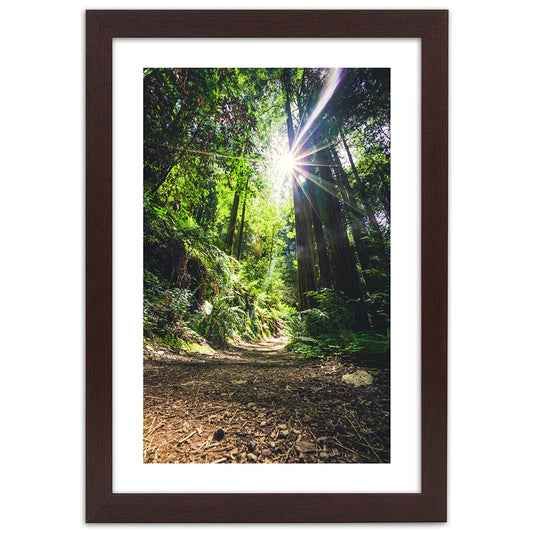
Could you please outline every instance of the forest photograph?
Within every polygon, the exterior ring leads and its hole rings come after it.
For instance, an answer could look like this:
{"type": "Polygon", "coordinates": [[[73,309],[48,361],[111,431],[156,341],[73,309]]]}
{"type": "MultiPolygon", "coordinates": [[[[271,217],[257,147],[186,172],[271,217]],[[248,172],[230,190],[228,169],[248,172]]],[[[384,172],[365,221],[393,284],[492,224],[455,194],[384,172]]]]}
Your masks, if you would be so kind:
{"type": "Polygon", "coordinates": [[[385,68],[144,68],[143,83],[143,463],[390,463],[390,247],[391,225],[390,186],[391,140],[390,113],[390,70],[385,68]]]}

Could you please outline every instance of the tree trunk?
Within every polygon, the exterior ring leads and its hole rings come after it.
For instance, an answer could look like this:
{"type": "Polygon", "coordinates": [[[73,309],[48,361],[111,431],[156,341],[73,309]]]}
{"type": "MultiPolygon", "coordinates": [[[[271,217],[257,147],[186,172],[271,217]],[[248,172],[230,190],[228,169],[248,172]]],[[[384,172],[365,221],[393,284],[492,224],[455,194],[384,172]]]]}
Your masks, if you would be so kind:
{"type": "Polygon", "coordinates": [[[240,199],[238,194],[239,193],[235,192],[234,197],[228,228],[225,240],[226,247],[226,251],[231,255],[232,250],[235,231],[236,226],[239,203],[240,199]]]}
{"type": "MultiPolygon", "coordinates": [[[[292,174],[292,185],[295,217],[296,249],[298,277],[298,305],[300,310],[308,309],[313,307],[315,303],[313,298],[306,293],[309,291],[316,291],[316,281],[315,276],[313,255],[312,226],[309,203],[306,199],[302,187],[304,182],[300,183],[300,176],[294,173],[292,174]]],[[[289,144],[289,148],[292,149],[295,137],[290,104],[291,98],[291,93],[289,85],[288,71],[284,69],[282,75],[282,81],[285,94],[285,110],[287,117],[287,128],[289,144]]]]}
{"type": "Polygon", "coordinates": [[[241,258],[242,241],[245,218],[245,213],[247,197],[248,186],[249,180],[248,176],[246,183],[243,202],[242,208],[241,219],[237,242],[237,246],[236,257],[239,261],[241,258]]]}
{"type": "Polygon", "coordinates": [[[333,283],[328,260],[327,249],[323,228],[323,224],[320,215],[320,207],[317,196],[322,194],[320,190],[317,188],[316,184],[308,180],[307,187],[310,201],[312,208],[312,221],[317,250],[319,271],[320,275],[319,280],[319,284],[320,288],[333,288],[333,283]]]}
{"type": "MultiPolygon", "coordinates": [[[[375,251],[385,262],[387,260],[382,232],[377,222],[375,214],[370,202],[363,183],[359,175],[355,164],[345,138],[341,131],[341,138],[350,163],[350,165],[359,189],[359,195],[364,206],[366,215],[370,222],[370,224],[374,233],[373,236],[378,242],[371,243],[375,245],[375,251]]],[[[340,173],[344,175],[344,179],[347,187],[351,190],[348,180],[341,165],[340,169],[340,173]]],[[[335,155],[338,161],[338,156],[335,151],[334,157],[335,155]]]]}
{"type": "MultiPolygon", "coordinates": [[[[331,249],[334,275],[335,288],[349,298],[360,300],[355,305],[355,315],[356,329],[369,329],[370,325],[354,257],[351,250],[341,215],[341,208],[339,200],[328,192],[324,197],[326,204],[326,226],[329,236],[329,241],[331,249]]],[[[333,177],[331,168],[328,164],[328,159],[324,149],[317,153],[317,161],[320,175],[325,182],[333,184],[333,177]]],[[[321,137],[318,133],[314,135],[316,139],[316,145],[320,147],[321,137]]]]}
{"type": "MultiPolygon", "coordinates": [[[[373,267],[381,267],[388,273],[390,269],[388,267],[389,260],[386,253],[381,231],[376,221],[374,212],[371,207],[367,196],[364,190],[364,185],[361,181],[344,137],[345,136],[341,136],[358,185],[361,198],[372,227],[377,241],[372,242],[369,237],[363,233],[362,221],[355,219],[352,223],[352,229],[358,255],[360,256],[360,260],[368,290],[371,292],[379,292],[384,290],[386,285],[386,278],[382,276],[378,276],[365,273],[373,267]],[[381,260],[370,260],[370,256],[378,256],[381,260]]],[[[344,185],[351,199],[355,202],[355,196],[340,162],[337,154],[333,150],[333,156],[335,159],[338,170],[337,174],[341,181],[344,185]]]]}
{"type": "Polygon", "coordinates": [[[355,196],[344,171],[337,153],[333,148],[331,152],[335,165],[335,174],[341,195],[348,211],[348,215],[351,231],[360,265],[363,273],[370,269],[369,251],[367,245],[367,235],[365,234],[364,227],[363,215],[357,208],[357,204],[355,196]]]}
{"type": "MultiPolygon", "coordinates": [[[[325,239],[321,214],[321,205],[319,205],[319,197],[323,193],[312,180],[307,179],[304,186],[307,193],[307,198],[312,209],[311,213],[311,217],[317,253],[319,278],[317,285],[321,288],[333,288],[333,281],[329,264],[326,241],[325,239]]],[[[297,102],[300,124],[306,124],[308,107],[312,99],[307,98],[305,106],[303,100],[303,95],[307,95],[306,83],[307,81],[308,69],[304,69],[302,77],[300,89],[297,96],[297,102]]],[[[314,151],[309,138],[299,151],[304,153],[314,151]]],[[[309,167],[311,156],[307,156],[300,160],[300,164],[309,167]]],[[[316,172],[315,168],[312,172],[316,172]]]]}
{"type": "MultiPolygon", "coordinates": [[[[341,132],[341,138],[357,183],[359,187],[359,194],[377,241],[373,243],[377,245],[372,255],[380,255],[382,265],[377,264],[372,265],[368,257],[369,253],[369,247],[372,251],[372,243],[370,247],[363,242],[363,246],[357,247],[358,252],[364,248],[364,252],[368,266],[363,268],[367,289],[372,293],[378,293],[387,290],[388,277],[366,272],[373,266],[377,267],[388,275],[390,271],[389,260],[386,252],[382,234],[375,217],[375,214],[371,206],[363,184],[360,178],[344,135],[341,132]]],[[[373,327],[380,331],[385,331],[388,326],[388,323],[383,315],[378,312],[378,310],[370,306],[370,313],[372,320],[373,327]]],[[[354,198],[353,191],[341,166],[339,166],[339,175],[354,198]]],[[[341,165],[337,154],[333,153],[337,165],[341,165]]],[[[355,240],[355,232],[361,234],[352,224],[355,240]]],[[[387,312],[387,317],[391,314],[387,312]]]]}

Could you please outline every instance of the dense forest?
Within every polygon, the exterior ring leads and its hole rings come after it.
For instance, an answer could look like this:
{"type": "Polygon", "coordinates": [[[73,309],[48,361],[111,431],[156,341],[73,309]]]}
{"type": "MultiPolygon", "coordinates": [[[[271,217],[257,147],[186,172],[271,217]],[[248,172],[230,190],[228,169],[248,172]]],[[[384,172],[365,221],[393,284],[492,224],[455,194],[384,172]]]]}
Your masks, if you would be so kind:
{"type": "Polygon", "coordinates": [[[284,355],[306,360],[358,364],[374,369],[374,376],[388,366],[390,335],[390,69],[258,68],[145,68],[144,76],[144,309],[143,314],[145,353],[153,356],[169,354],[188,357],[228,352],[230,348],[274,338],[280,339],[284,355]]]}

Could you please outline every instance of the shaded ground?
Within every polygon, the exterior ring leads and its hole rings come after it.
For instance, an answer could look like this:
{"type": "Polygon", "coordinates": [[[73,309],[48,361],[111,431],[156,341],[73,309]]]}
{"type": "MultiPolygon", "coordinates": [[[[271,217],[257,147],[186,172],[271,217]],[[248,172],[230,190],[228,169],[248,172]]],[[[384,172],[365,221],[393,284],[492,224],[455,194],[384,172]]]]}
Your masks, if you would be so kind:
{"type": "Polygon", "coordinates": [[[368,370],[374,379],[372,384],[358,387],[342,382],[342,376],[358,369],[353,363],[304,359],[285,350],[285,339],[271,339],[255,343],[247,343],[211,354],[177,355],[162,351],[147,351],[144,361],[144,463],[234,463],[251,462],[274,463],[373,463],[390,461],[390,383],[388,370],[368,370]]]}

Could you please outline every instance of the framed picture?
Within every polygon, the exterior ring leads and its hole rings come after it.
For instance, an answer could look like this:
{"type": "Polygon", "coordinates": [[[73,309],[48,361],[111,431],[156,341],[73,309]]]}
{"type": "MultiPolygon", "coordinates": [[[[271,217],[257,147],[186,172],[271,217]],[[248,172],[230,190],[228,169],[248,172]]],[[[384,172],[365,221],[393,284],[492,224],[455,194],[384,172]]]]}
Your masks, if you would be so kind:
{"type": "Polygon", "coordinates": [[[86,11],[87,136],[86,141],[86,522],[446,522],[447,354],[447,213],[448,11],[359,11],[219,10],[131,11],[86,11]],[[291,308],[287,320],[299,320],[300,337],[293,333],[291,356],[281,340],[267,341],[283,321],[276,312],[291,308]],[[274,397],[261,396],[257,383],[269,379],[264,367],[280,372],[281,365],[299,379],[273,381],[274,397]],[[173,238],[174,252],[161,234],[177,226],[191,236],[187,242],[173,238]],[[274,301],[275,279],[289,279],[285,303],[274,301]],[[298,399],[306,386],[318,403],[303,411],[298,399]],[[206,256],[225,271],[216,279],[208,278],[206,256]],[[199,414],[189,403],[191,386],[204,399],[199,414]],[[250,371],[229,372],[228,360],[248,364],[250,371]],[[334,377],[312,389],[319,371],[334,377]],[[179,262],[186,246],[191,249],[188,267],[179,262]],[[232,338],[264,339],[229,346],[232,338]],[[274,271],[278,250],[287,265],[274,271]],[[204,248],[209,223],[213,248],[204,248]],[[279,180],[268,184],[261,176],[278,174],[279,180]],[[161,317],[172,315],[172,331],[161,317]],[[286,406],[282,417],[275,403],[286,406]]]}

